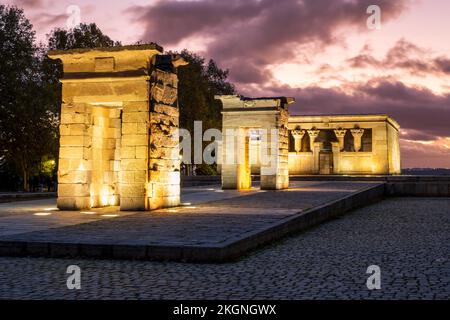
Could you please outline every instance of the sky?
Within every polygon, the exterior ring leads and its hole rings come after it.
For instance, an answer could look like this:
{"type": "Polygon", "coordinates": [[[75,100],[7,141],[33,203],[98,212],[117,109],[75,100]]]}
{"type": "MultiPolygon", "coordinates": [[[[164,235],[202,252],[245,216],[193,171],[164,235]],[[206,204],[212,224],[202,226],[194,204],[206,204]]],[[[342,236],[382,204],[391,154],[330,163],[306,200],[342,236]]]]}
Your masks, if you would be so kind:
{"type": "Polygon", "coordinates": [[[230,80],[235,83],[239,93],[250,97],[267,96],[291,96],[297,98],[290,110],[291,114],[389,114],[401,125],[402,167],[450,167],[450,1],[445,0],[179,0],[93,0],[7,0],[6,4],[13,4],[24,9],[26,15],[34,25],[38,41],[45,43],[49,32],[54,28],[67,28],[69,6],[79,7],[81,23],[95,22],[108,36],[125,44],[140,42],[155,42],[163,46],[165,50],[179,50],[185,48],[215,60],[222,68],[229,69],[230,80]],[[371,5],[376,5],[381,9],[380,29],[368,28],[367,21],[371,16],[366,9],[371,5]]]}

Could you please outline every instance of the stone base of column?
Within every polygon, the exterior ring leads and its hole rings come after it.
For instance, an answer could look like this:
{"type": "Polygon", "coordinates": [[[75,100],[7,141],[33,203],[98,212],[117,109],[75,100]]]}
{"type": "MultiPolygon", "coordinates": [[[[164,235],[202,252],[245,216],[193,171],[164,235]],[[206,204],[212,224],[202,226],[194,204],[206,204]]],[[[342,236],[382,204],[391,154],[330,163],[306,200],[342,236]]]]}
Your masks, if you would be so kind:
{"type": "Polygon", "coordinates": [[[149,208],[150,210],[154,210],[158,209],[165,208],[175,207],[180,205],[180,197],[181,196],[178,195],[174,196],[160,197],[156,199],[153,199],[149,198],[149,208]]]}
{"type": "Polygon", "coordinates": [[[72,211],[77,211],[85,209],[90,209],[91,205],[90,204],[90,197],[58,197],[57,202],[57,207],[59,210],[72,211]]]}
{"type": "Polygon", "coordinates": [[[261,175],[261,184],[260,186],[261,190],[278,190],[287,189],[289,186],[289,177],[285,175],[261,175]]]}
{"type": "Polygon", "coordinates": [[[251,178],[250,169],[245,167],[244,165],[222,165],[222,189],[227,190],[247,190],[251,188],[251,178]]]}
{"type": "Polygon", "coordinates": [[[145,197],[121,197],[120,202],[120,210],[123,211],[142,211],[146,210],[146,206],[145,204],[146,200],[145,197]]]}

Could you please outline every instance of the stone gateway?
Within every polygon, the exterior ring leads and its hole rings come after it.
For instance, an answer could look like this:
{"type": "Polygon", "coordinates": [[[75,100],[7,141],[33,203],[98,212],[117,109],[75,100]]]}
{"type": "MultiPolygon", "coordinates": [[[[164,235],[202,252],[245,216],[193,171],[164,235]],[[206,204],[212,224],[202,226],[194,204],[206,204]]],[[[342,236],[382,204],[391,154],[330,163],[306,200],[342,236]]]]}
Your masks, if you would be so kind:
{"type": "Polygon", "coordinates": [[[50,51],[49,58],[62,60],[64,72],[62,83],[62,95],[58,187],[58,208],[62,210],[75,210],[112,205],[120,205],[120,210],[148,210],[179,205],[180,197],[180,188],[179,127],[179,115],[177,96],[177,67],[187,64],[180,56],[162,55],[162,48],[155,44],[134,46],[60,51],[50,51]]]}

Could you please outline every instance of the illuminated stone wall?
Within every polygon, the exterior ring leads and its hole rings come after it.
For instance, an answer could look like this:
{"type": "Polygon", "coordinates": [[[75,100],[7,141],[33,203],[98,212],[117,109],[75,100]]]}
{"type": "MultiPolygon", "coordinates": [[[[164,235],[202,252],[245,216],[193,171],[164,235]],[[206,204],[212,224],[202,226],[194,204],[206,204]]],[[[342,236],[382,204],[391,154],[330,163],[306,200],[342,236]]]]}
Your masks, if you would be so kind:
{"type": "Polygon", "coordinates": [[[179,204],[180,192],[180,153],[178,144],[179,138],[179,113],[177,103],[177,91],[178,79],[176,75],[172,70],[173,68],[171,59],[167,56],[159,56],[152,75],[150,125],[150,156],[149,163],[150,183],[148,187],[150,203],[150,209],[155,209],[161,207],[175,206],[179,204]]]}
{"type": "Polygon", "coordinates": [[[49,54],[50,58],[63,60],[64,76],[62,80],[61,134],[58,179],[58,207],[63,210],[74,210],[112,205],[120,205],[121,210],[146,210],[178,205],[179,201],[178,116],[176,67],[186,64],[181,58],[168,55],[161,55],[162,48],[154,44],[146,45],[85,50],[54,51],[49,54]]]}
{"type": "Polygon", "coordinates": [[[250,150],[251,146],[257,146],[262,150],[266,150],[266,161],[257,165],[261,176],[261,189],[283,189],[288,187],[289,183],[288,160],[288,132],[287,127],[289,115],[288,110],[288,105],[293,102],[293,98],[262,98],[252,99],[234,96],[221,96],[215,97],[223,102],[222,142],[220,150],[222,183],[223,189],[234,189],[243,190],[251,188],[251,171],[255,160],[263,158],[250,150]],[[250,142],[250,133],[256,129],[266,133],[262,138],[260,143],[250,142]]]}
{"type": "Polygon", "coordinates": [[[343,115],[341,116],[294,116],[289,118],[289,127],[290,133],[295,135],[299,130],[309,135],[311,143],[311,152],[298,152],[292,149],[289,155],[289,171],[290,175],[303,174],[318,174],[326,172],[321,162],[321,152],[331,152],[333,161],[331,174],[355,174],[362,175],[401,174],[399,139],[399,124],[386,115],[343,115]],[[329,137],[324,139],[323,131],[329,133],[329,137]],[[328,151],[324,145],[328,144],[328,151]]]}

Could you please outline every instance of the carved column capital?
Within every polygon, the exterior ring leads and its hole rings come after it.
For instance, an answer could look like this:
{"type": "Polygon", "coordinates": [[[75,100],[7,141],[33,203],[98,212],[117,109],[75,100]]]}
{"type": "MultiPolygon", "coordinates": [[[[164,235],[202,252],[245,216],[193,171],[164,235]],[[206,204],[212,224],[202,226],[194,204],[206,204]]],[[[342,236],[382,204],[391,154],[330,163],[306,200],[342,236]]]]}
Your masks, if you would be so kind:
{"type": "Polygon", "coordinates": [[[364,129],[356,128],[355,129],[351,129],[351,133],[354,139],[354,148],[356,152],[358,152],[360,151],[362,146],[361,144],[361,140],[364,133],[364,129]]]}
{"type": "Polygon", "coordinates": [[[302,148],[301,142],[302,144],[302,140],[306,132],[303,130],[295,129],[297,130],[292,130],[291,133],[295,141],[295,150],[298,154],[301,150],[301,146],[302,148]]]}
{"type": "Polygon", "coordinates": [[[295,129],[297,130],[292,130],[291,133],[295,140],[297,138],[302,139],[306,132],[307,131],[303,130],[295,129]]]}
{"type": "Polygon", "coordinates": [[[359,129],[352,129],[350,130],[352,135],[353,135],[354,138],[358,137],[362,137],[362,136],[364,133],[364,129],[363,129],[357,128],[359,129]]]}
{"type": "Polygon", "coordinates": [[[320,131],[315,129],[310,129],[312,130],[307,130],[309,137],[309,147],[312,151],[314,148],[314,141],[319,135],[320,131]]]}
{"type": "Polygon", "coordinates": [[[347,130],[345,129],[335,129],[334,132],[337,138],[344,138],[346,134],[347,130]]]}
{"type": "Polygon", "coordinates": [[[312,130],[307,130],[309,136],[311,140],[311,143],[315,142],[314,141],[318,136],[320,132],[320,130],[314,129],[310,129],[312,130]]]}
{"type": "Polygon", "coordinates": [[[334,132],[339,142],[339,149],[342,151],[344,148],[345,136],[347,132],[347,130],[345,129],[335,129],[334,132]]]}

